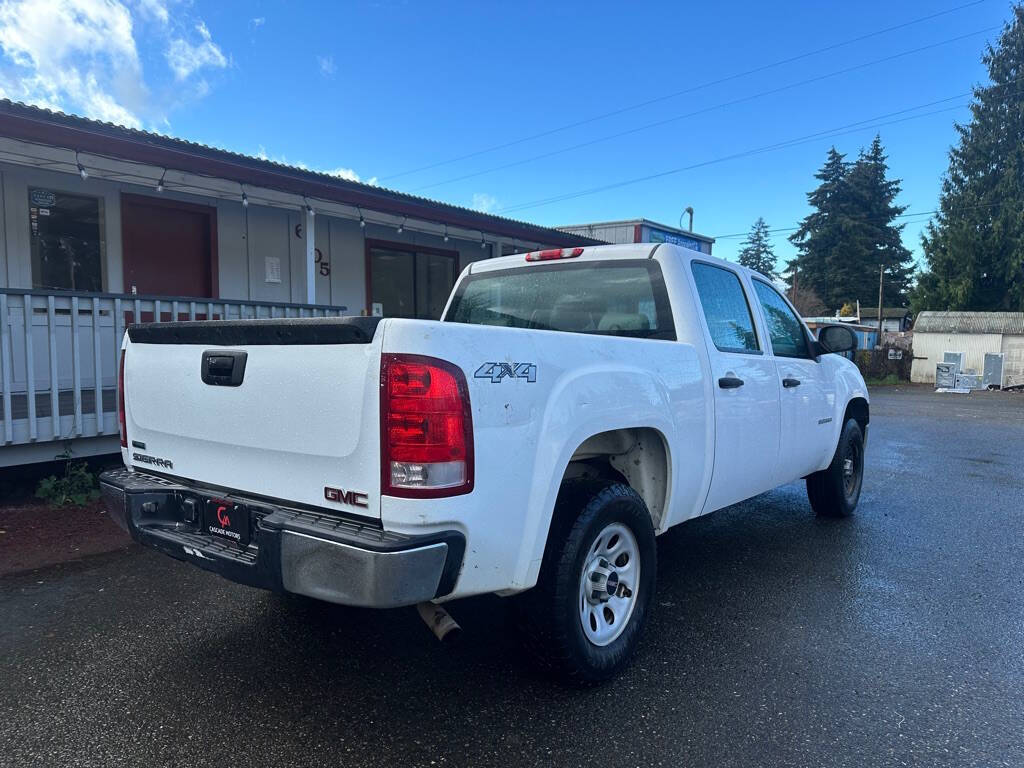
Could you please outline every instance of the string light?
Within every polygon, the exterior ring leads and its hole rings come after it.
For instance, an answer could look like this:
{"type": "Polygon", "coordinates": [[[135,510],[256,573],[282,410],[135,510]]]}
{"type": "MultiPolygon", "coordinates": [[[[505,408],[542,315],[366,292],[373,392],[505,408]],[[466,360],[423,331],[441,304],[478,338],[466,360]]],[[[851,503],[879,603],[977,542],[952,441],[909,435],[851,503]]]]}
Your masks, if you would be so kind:
{"type": "Polygon", "coordinates": [[[480,246],[481,250],[486,248],[486,241],[485,243],[483,232],[481,232],[481,237],[480,246]]]}
{"type": "Polygon", "coordinates": [[[162,193],[164,189],[164,185],[163,185],[166,172],[166,168],[162,172],[160,177],[155,188],[158,193],[162,193]]]}
{"type": "Polygon", "coordinates": [[[76,158],[76,164],[80,175],[83,180],[87,179],[89,175],[87,171],[82,164],[79,159],[77,150],[75,154],[76,158]]]}
{"type": "Polygon", "coordinates": [[[444,227],[444,233],[443,240],[446,244],[449,240],[449,237],[447,228],[447,224],[445,224],[444,227]]]}
{"type": "Polygon", "coordinates": [[[359,224],[360,228],[365,229],[366,225],[366,222],[363,215],[361,208],[356,207],[359,212],[359,224]]]}
{"type": "Polygon", "coordinates": [[[241,202],[242,206],[247,208],[249,203],[247,195],[243,190],[241,198],[241,202]]]}
{"type": "Polygon", "coordinates": [[[311,206],[306,198],[304,198],[305,203],[305,207],[306,213],[310,216],[315,216],[315,211],[311,206]]]}
{"type": "Polygon", "coordinates": [[[396,231],[398,234],[402,234],[404,230],[404,226],[407,219],[407,217],[403,217],[402,221],[397,228],[396,231]]]}

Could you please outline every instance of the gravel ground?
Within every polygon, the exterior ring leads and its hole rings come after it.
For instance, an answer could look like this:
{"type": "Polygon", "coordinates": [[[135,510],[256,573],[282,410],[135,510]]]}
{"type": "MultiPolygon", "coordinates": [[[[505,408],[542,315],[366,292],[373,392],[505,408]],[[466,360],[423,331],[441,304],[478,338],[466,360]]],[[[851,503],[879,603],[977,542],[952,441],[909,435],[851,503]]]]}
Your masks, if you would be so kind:
{"type": "Polygon", "coordinates": [[[383,613],[321,606],[250,590],[136,547],[0,579],[0,766],[244,765],[251,766],[393,765],[780,766],[1024,766],[1024,552],[1024,396],[1005,393],[954,395],[889,388],[874,393],[865,488],[857,516],[843,521],[817,520],[811,514],[801,485],[791,485],[677,528],[660,538],[657,607],[635,663],[618,681],[587,691],[566,690],[536,674],[522,658],[502,599],[473,599],[450,606],[466,633],[455,650],[438,645],[411,609],[383,613]]]}

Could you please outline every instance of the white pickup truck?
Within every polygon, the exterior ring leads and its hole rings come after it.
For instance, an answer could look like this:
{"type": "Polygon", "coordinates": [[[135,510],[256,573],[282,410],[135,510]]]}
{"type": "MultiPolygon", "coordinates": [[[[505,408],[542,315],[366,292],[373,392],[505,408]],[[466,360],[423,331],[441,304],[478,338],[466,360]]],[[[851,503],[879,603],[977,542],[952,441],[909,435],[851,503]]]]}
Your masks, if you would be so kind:
{"type": "Polygon", "coordinates": [[[678,524],[805,477],[811,506],[819,515],[846,516],[856,507],[861,488],[869,410],[866,386],[856,367],[840,354],[856,346],[851,329],[827,325],[816,340],[772,283],[741,267],[666,243],[540,251],[474,263],[462,272],[440,321],[368,317],[134,324],[123,339],[119,412],[124,467],[102,474],[101,485],[110,514],[140,543],[238,582],[348,605],[391,607],[491,593],[515,597],[528,645],[540,661],[573,681],[594,682],[611,676],[629,659],[651,606],[655,587],[655,536],[678,524]]]}

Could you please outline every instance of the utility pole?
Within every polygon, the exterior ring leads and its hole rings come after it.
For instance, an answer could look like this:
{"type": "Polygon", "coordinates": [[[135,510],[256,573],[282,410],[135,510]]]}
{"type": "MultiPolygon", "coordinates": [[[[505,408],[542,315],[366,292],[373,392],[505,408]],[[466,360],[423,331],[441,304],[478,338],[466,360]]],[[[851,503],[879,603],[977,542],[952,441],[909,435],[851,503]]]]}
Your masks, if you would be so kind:
{"type": "Polygon", "coordinates": [[[878,319],[877,349],[882,347],[883,312],[883,287],[884,265],[880,264],[879,279],[878,319]]]}

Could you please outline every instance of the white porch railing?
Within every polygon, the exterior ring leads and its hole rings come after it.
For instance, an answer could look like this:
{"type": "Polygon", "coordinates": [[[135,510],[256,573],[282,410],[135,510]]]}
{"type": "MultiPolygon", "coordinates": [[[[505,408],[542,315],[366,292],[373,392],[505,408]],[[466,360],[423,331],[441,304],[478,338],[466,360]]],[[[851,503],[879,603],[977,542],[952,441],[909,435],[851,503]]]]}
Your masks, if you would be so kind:
{"type": "MultiPolygon", "coordinates": [[[[186,320],[340,316],[345,308],[316,305],[106,294],[95,294],[12,289],[0,290],[0,447],[117,434],[117,374],[121,340],[126,327],[134,322],[186,320]]],[[[0,466],[10,463],[0,460],[0,466]]]]}

